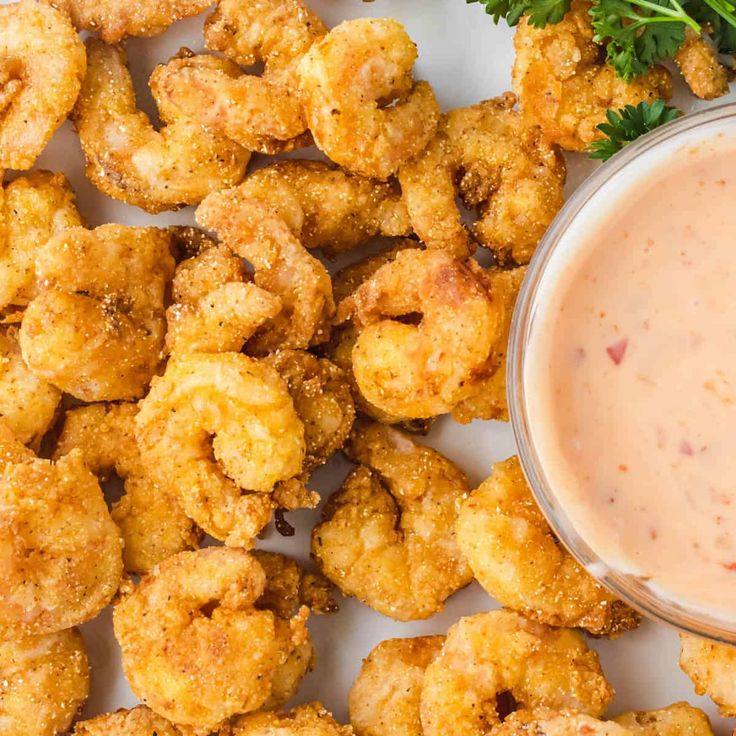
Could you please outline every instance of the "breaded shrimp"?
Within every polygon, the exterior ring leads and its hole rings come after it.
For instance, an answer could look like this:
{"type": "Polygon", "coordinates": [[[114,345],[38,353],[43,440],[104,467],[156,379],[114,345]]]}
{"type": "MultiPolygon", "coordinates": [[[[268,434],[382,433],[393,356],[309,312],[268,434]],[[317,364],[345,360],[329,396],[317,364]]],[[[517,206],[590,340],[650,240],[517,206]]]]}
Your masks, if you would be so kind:
{"type": "Polygon", "coordinates": [[[661,709],[649,711],[633,711],[624,713],[612,719],[616,723],[624,727],[634,736],[712,736],[713,732],[707,715],[701,710],[685,702],[678,702],[661,709]]]}
{"type": "Polygon", "coordinates": [[[285,659],[284,633],[295,644],[303,642],[306,634],[302,612],[289,622],[280,619],[270,610],[259,610],[254,606],[267,585],[264,571],[255,559],[242,549],[214,547],[192,552],[182,552],[163,562],[115,607],[113,618],[115,635],[121,647],[124,672],[134,693],[156,713],[196,733],[208,733],[216,729],[230,716],[255,710],[263,705],[271,694],[274,671],[285,659]]]}
{"type": "Polygon", "coordinates": [[[124,543],[123,556],[126,570],[131,573],[144,574],[173,554],[198,547],[201,533],[182,510],[175,495],[154,481],[150,472],[141,458],[134,435],[135,418],[139,410],[135,404],[98,404],[72,409],[67,412],[53,457],[58,458],[76,449],[80,451],[88,468],[104,482],[114,472],[124,481],[125,494],[112,505],[111,517],[120,529],[124,543]]]}
{"type": "Polygon", "coordinates": [[[264,712],[250,714],[238,717],[220,732],[220,736],[264,736],[268,735],[289,736],[353,736],[353,729],[349,726],[343,726],[337,723],[329,712],[318,702],[312,702],[297,707],[283,714],[264,712]]]}
{"type": "Polygon", "coordinates": [[[493,251],[499,260],[513,259],[516,263],[527,263],[539,241],[562,204],[566,170],[564,162],[556,147],[547,142],[538,126],[529,124],[513,108],[517,100],[511,92],[473,106],[454,110],[443,116],[437,135],[426,149],[414,160],[403,166],[399,173],[403,196],[415,231],[428,247],[444,248],[458,256],[466,256],[473,248],[473,240],[463,222],[456,201],[458,194],[467,207],[477,211],[478,218],[472,228],[473,238],[493,251]]]}
{"type": "Polygon", "coordinates": [[[181,736],[181,731],[174,725],[145,706],[138,706],[130,710],[118,710],[117,712],[100,715],[91,719],[78,722],[73,732],[73,736],[181,736]]]}
{"type": "Polygon", "coordinates": [[[348,696],[350,719],[357,736],[423,736],[420,715],[420,698],[426,668],[440,653],[445,636],[424,636],[412,638],[385,640],[373,648],[365,660],[348,696]]]}
{"type": "Polygon", "coordinates": [[[470,494],[460,510],[456,528],[458,543],[476,578],[489,594],[503,605],[517,611],[527,617],[553,626],[580,627],[595,635],[615,636],[638,625],[640,616],[608,592],[560,545],[535,502],[522,472],[518,459],[515,455],[504,462],[496,463],[489,478],[470,494]]]}
{"type": "Polygon", "coordinates": [[[82,638],[76,629],[67,629],[57,633],[16,638],[0,642],[0,732],[5,736],[54,736],[66,732],[87,698],[89,691],[89,668],[82,638]]]}
{"type": "Polygon", "coordinates": [[[680,668],[692,679],[697,695],[708,695],[717,706],[720,713],[726,717],[736,717],[736,679],[733,674],[736,670],[736,647],[706,640],[687,634],[680,634],[681,648],[679,662],[680,668]]]}
{"type": "Polygon", "coordinates": [[[68,18],[62,13],[36,0],[20,0],[20,2],[0,5],[0,160],[0,169],[30,169],[54,133],[70,112],[78,96],[86,68],[84,47],[68,18]]]}
{"type": "Polygon", "coordinates": [[[673,58],[691,91],[700,99],[711,100],[729,93],[729,82],[727,70],[719,61],[717,52],[709,40],[687,28],[685,32],[685,40],[673,58]]]}
{"type": "MultiPolygon", "coordinates": [[[[286,384],[273,368],[238,353],[205,354],[192,353],[169,361],[164,375],[154,380],[136,418],[136,435],[144,464],[151,470],[159,484],[176,494],[184,510],[205,532],[232,545],[252,546],[254,538],[269,521],[274,508],[287,505],[279,496],[280,484],[291,482],[301,473],[305,454],[304,427],[297,414],[286,384]]],[[[314,496],[305,494],[302,503],[316,503],[314,496]]]]}
{"type": "Polygon", "coordinates": [[[538,711],[518,711],[512,714],[492,730],[493,736],[632,736],[632,733],[622,726],[612,721],[599,720],[588,715],[574,711],[558,711],[543,709],[538,711]]]}
{"type": "Polygon", "coordinates": [[[492,733],[500,722],[495,703],[498,694],[509,691],[520,709],[548,708],[553,710],[570,709],[599,718],[613,697],[613,690],[602,674],[597,654],[587,646],[582,636],[574,630],[552,628],[529,621],[509,611],[499,610],[463,618],[450,628],[440,654],[427,668],[421,696],[421,720],[425,736],[479,736],[492,733]]]}
{"type": "MultiPolygon", "coordinates": [[[[249,151],[223,137],[207,132],[194,121],[167,116],[165,108],[159,110],[164,124],[160,130],[155,130],[147,116],[137,108],[134,91],[123,48],[111,46],[91,38],[87,43],[87,74],[72,116],[78,132],[87,163],[86,173],[96,187],[110,196],[154,213],[188,204],[196,204],[210,192],[234,185],[242,179],[249,159],[249,151]]],[[[151,89],[155,99],[160,96],[154,84],[151,89]]]]}
{"type": "Polygon", "coordinates": [[[137,398],[142,395],[161,360],[165,330],[164,303],[165,288],[174,271],[170,234],[158,228],[137,228],[120,225],[104,225],[90,231],[80,227],[67,229],[47,241],[36,253],[36,272],[40,292],[25,310],[20,332],[20,341],[24,360],[36,375],[85,402],[137,398]]]}
{"type": "Polygon", "coordinates": [[[0,519],[0,633],[0,639],[56,632],[84,622],[96,616],[110,601],[117,591],[123,570],[121,537],[109,514],[97,480],[85,466],[81,453],[74,451],[53,463],[35,457],[33,453],[15,440],[4,426],[0,425],[0,505],[4,509],[0,519]]]}
{"type": "Polygon", "coordinates": [[[454,259],[448,252],[439,249],[424,251],[411,249],[399,252],[393,261],[382,266],[349,297],[341,302],[338,314],[338,323],[350,318],[357,324],[359,334],[352,351],[353,370],[359,390],[368,402],[390,415],[404,419],[427,418],[451,411],[456,405],[473,394],[476,383],[488,374],[490,365],[495,359],[493,350],[503,329],[501,310],[496,309],[487,290],[482,271],[475,261],[454,259]]]}
{"type": "Polygon", "coordinates": [[[571,151],[582,151],[594,140],[604,135],[595,126],[605,121],[605,111],[661,98],[667,100],[672,96],[672,84],[670,72],[660,66],[654,66],[645,74],[628,83],[617,77],[614,68],[605,63],[603,48],[594,42],[589,0],[573,0],[570,10],[561,22],[540,28],[531,27],[526,17],[520,20],[514,39],[516,57],[512,71],[512,81],[524,120],[530,125],[539,125],[549,141],[571,151]]]}
{"type": "Polygon", "coordinates": [[[329,158],[352,172],[384,181],[424,148],[435,133],[439,118],[439,106],[428,82],[414,82],[413,67],[418,50],[399,21],[385,18],[361,18],[343,22],[310,47],[299,65],[300,86],[304,96],[307,120],[316,144],[329,158]]]}
{"type": "Polygon", "coordinates": [[[343,485],[330,499],[324,510],[324,520],[312,532],[312,554],[324,574],[337,585],[344,594],[354,596],[382,614],[404,621],[426,618],[442,610],[444,601],[472,580],[472,574],[456,543],[454,529],[458,505],[469,489],[465,476],[452,462],[434,450],[414,443],[408,435],[396,429],[373,423],[352,433],[346,452],[361,465],[349,474],[343,485]]]}
{"type": "Polygon", "coordinates": [[[253,265],[255,284],[279,297],[282,303],[282,310],[261,332],[249,341],[249,354],[262,355],[279,348],[303,349],[326,340],[329,335],[330,322],[335,310],[330,277],[323,265],[307,251],[275,209],[250,196],[245,186],[210,194],[196,210],[196,219],[204,227],[216,231],[222,242],[253,265]]]}
{"type": "Polygon", "coordinates": [[[52,236],[67,228],[83,224],[75,205],[75,196],[64,174],[42,171],[34,171],[0,187],[0,311],[6,308],[23,308],[38,292],[35,270],[35,260],[38,249],[52,236]]]}

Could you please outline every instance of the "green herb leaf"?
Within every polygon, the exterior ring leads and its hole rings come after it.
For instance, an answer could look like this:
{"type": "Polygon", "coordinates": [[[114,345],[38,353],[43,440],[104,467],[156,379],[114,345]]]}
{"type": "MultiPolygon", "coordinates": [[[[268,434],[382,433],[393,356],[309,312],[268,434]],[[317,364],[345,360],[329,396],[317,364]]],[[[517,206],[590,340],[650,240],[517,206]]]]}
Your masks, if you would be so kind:
{"type": "Polygon", "coordinates": [[[720,53],[729,55],[736,54],[736,18],[734,14],[735,6],[729,2],[719,2],[719,0],[711,0],[711,3],[707,3],[703,0],[687,0],[685,7],[691,16],[700,24],[707,27],[716,47],[720,53]]]}
{"type": "Polygon", "coordinates": [[[484,6],[485,12],[493,17],[493,22],[497,24],[501,19],[505,19],[508,25],[515,26],[521,17],[526,14],[528,6],[528,0],[465,0],[469,4],[477,2],[484,6]]]}
{"type": "Polygon", "coordinates": [[[477,2],[484,6],[486,13],[492,16],[494,23],[497,23],[504,18],[509,26],[516,26],[523,15],[529,16],[529,23],[536,27],[542,27],[560,22],[569,9],[571,0],[465,0],[468,4],[477,2]]]}

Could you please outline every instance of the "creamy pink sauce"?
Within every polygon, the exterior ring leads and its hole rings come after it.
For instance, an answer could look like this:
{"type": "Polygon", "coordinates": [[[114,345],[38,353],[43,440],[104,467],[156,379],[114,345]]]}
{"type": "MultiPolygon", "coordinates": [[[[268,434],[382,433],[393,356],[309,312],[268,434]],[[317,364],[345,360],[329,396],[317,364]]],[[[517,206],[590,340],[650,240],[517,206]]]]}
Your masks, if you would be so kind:
{"type": "Polygon", "coordinates": [[[672,600],[736,621],[736,140],[722,138],[680,151],[639,183],[576,243],[577,256],[555,275],[555,286],[540,302],[525,363],[524,384],[534,446],[556,497],[578,533],[607,565],[636,574],[672,600]]]}

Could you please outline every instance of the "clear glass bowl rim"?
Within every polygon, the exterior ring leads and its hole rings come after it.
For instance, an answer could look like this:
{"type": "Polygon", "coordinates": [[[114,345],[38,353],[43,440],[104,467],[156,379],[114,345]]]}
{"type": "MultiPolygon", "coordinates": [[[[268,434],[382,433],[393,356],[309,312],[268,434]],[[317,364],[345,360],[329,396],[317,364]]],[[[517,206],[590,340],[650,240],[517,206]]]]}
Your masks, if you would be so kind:
{"type": "Polygon", "coordinates": [[[736,615],[733,621],[724,621],[690,609],[658,595],[633,576],[611,569],[599,558],[577,532],[562,508],[545,476],[531,438],[523,381],[525,348],[529,339],[534,316],[535,299],[550,258],[573,220],[595,194],[614,176],[652,149],[698,127],[736,118],[736,103],[727,103],[685,115],[655,130],[631,143],[601,166],[578,187],[564,205],[540,242],[529,266],[514,309],[510,333],[507,366],[507,390],[510,419],[522,468],[535,498],[555,534],[576,559],[589,570],[598,570],[597,579],[617,596],[644,615],[691,634],[736,645],[736,615]]]}

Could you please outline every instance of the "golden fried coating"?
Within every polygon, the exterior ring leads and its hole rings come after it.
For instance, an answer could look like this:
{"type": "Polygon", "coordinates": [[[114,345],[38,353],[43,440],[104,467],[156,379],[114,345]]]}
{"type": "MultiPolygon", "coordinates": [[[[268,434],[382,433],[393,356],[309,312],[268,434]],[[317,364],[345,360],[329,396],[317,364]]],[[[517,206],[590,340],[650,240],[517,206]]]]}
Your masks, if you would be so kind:
{"type": "MultiPolygon", "coordinates": [[[[95,38],[87,41],[87,72],[73,116],[87,163],[86,172],[91,181],[105,194],[153,213],[199,202],[210,192],[234,185],[243,178],[250,154],[239,145],[205,130],[194,121],[167,116],[165,107],[158,108],[164,125],[158,132],[144,113],[137,108],[131,77],[126,65],[126,56],[122,47],[108,46],[95,38]]],[[[162,98],[152,76],[151,89],[155,100],[162,98]]]]}
{"type": "Polygon", "coordinates": [[[22,358],[16,327],[10,326],[0,330],[0,418],[20,442],[36,448],[54,421],[61,398],[61,392],[29,370],[22,358]]]}
{"type": "Polygon", "coordinates": [[[457,541],[476,578],[489,594],[503,605],[533,619],[552,626],[581,627],[596,635],[615,636],[638,625],[640,616],[609,593],[559,543],[537,505],[523,475],[518,458],[515,456],[494,465],[490,477],[478,488],[472,492],[461,508],[456,527],[457,541]]]}
{"type": "Polygon", "coordinates": [[[296,645],[305,640],[304,614],[300,612],[291,622],[281,620],[269,610],[257,610],[254,605],[263,592],[266,582],[264,571],[255,559],[242,549],[213,547],[193,552],[182,552],[163,562],[115,607],[113,618],[115,634],[122,650],[123,668],[133,692],[154,711],[179,725],[188,726],[197,733],[209,733],[232,715],[249,712],[262,706],[271,694],[274,671],[284,660],[286,652],[282,638],[284,634],[296,645]]]}
{"type": "Polygon", "coordinates": [[[0,6],[0,132],[0,169],[29,169],[72,108],[78,96],[86,68],[84,47],[68,18],[62,13],[36,0],[20,0],[20,2],[0,6]]]}
{"type": "Polygon", "coordinates": [[[107,480],[113,472],[124,481],[125,494],[112,505],[111,516],[119,528],[124,542],[123,556],[126,572],[144,574],[173,554],[198,547],[201,534],[192,521],[183,512],[176,497],[165,488],[154,481],[149,470],[141,458],[134,435],[135,419],[139,408],[134,404],[98,404],[72,409],[67,412],[54,455],[55,459],[78,448],[88,468],[102,480],[107,480]]]}
{"type": "Polygon", "coordinates": [[[349,693],[349,704],[350,720],[357,736],[424,736],[420,719],[420,700],[425,670],[440,652],[445,636],[424,636],[414,638],[385,640],[376,646],[364,661],[360,672],[349,693]]]}
{"type": "Polygon", "coordinates": [[[679,665],[692,681],[697,694],[709,696],[718,707],[719,712],[726,717],[736,717],[736,680],[733,675],[736,670],[736,647],[705,640],[692,635],[680,634],[681,648],[679,665]]]}
{"type": "Polygon", "coordinates": [[[599,720],[588,715],[571,710],[557,711],[546,709],[541,709],[529,712],[521,711],[514,712],[501,724],[493,728],[492,733],[496,736],[633,736],[626,728],[612,721],[599,720]]]}
{"type": "Polygon", "coordinates": [[[404,199],[415,231],[428,247],[444,248],[461,257],[472,251],[472,242],[456,202],[458,194],[468,208],[477,211],[478,217],[472,228],[473,238],[493,251],[499,260],[513,259],[516,263],[527,263],[548,226],[562,205],[566,170],[564,162],[556,147],[547,142],[538,126],[528,124],[513,108],[517,100],[512,93],[469,107],[454,110],[443,116],[437,135],[426,149],[414,160],[402,167],[399,174],[404,199]]]}
{"type": "Polygon", "coordinates": [[[118,0],[43,0],[67,14],[76,28],[80,30],[94,31],[107,43],[117,43],[127,36],[146,37],[158,35],[175,22],[200,13],[212,4],[209,0],[147,0],[137,2],[125,3],[118,0]]]}
{"type": "Polygon", "coordinates": [[[333,453],[342,447],[351,429],[355,414],[354,404],[348,380],[342,370],[328,360],[316,357],[304,351],[290,350],[279,350],[265,358],[264,362],[276,370],[287,383],[297,413],[304,426],[306,451],[303,469],[308,472],[325,463],[333,453]]]}
{"type": "Polygon", "coordinates": [[[582,636],[574,630],[552,628],[527,620],[509,611],[499,610],[463,618],[450,628],[440,654],[427,668],[421,696],[421,719],[425,736],[478,736],[489,733],[499,722],[495,699],[499,693],[509,692],[521,709],[549,708],[554,710],[573,709],[598,718],[614,696],[613,690],[602,674],[597,654],[587,646],[582,636]]]}
{"type": "Polygon", "coordinates": [[[625,713],[615,717],[613,721],[627,729],[634,736],[712,736],[713,732],[707,715],[701,710],[692,706],[686,702],[678,702],[661,709],[650,711],[634,711],[625,713]]]}
{"type": "Polygon", "coordinates": [[[385,18],[362,18],[343,22],[310,47],[299,65],[300,84],[304,95],[307,120],[317,146],[332,160],[354,173],[385,180],[423,149],[435,133],[440,113],[433,91],[427,82],[413,80],[413,67],[418,50],[399,21],[385,18]]]}
{"type": "Polygon", "coordinates": [[[352,433],[346,452],[361,465],[349,474],[343,485],[330,499],[324,511],[324,520],[312,532],[312,554],[323,573],[347,595],[352,595],[382,614],[404,621],[426,618],[442,610],[445,599],[471,581],[472,574],[456,543],[454,527],[459,503],[469,490],[465,476],[453,463],[434,450],[414,443],[408,435],[396,429],[373,423],[352,433]]]}
{"type": "Polygon", "coordinates": [[[89,692],[89,668],[82,638],[75,629],[67,629],[56,633],[18,638],[0,642],[0,732],[5,736],[55,736],[66,731],[86,700],[89,692]]]}
{"type": "Polygon", "coordinates": [[[239,717],[221,731],[220,736],[287,736],[353,736],[353,731],[350,726],[343,726],[337,723],[329,712],[318,702],[312,702],[297,707],[285,713],[281,714],[263,711],[239,717]]]}
{"type": "Polygon", "coordinates": [[[173,115],[195,120],[207,130],[224,136],[250,150],[272,154],[310,144],[295,67],[312,43],[328,31],[321,20],[302,0],[262,0],[248,4],[235,0],[220,0],[205,26],[205,38],[208,48],[225,53],[228,59],[204,55],[182,54],[154,72],[161,95],[161,102],[173,115]],[[263,73],[259,75],[243,73],[238,65],[249,67],[263,63],[263,73]]]}
{"type": "Polygon", "coordinates": [[[178,728],[145,706],[139,706],[130,710],[120,710],[114,713],[104,714],[88,720],[78,722],[73,732],[73,736],[180,736],[181,733],[178,728]]]}
{"type": "Polygon", "coordinates": [[[109,514],[97,480],[85,466],[81,453],[74,451],[55,462],[35,458],[32,452],[11,438],[4,427],[0,427],[0,456],[3,462],[0,468],[0,505],[4,509],[0,519],[0,568],[4,573],[0,581],[0,639],[56,632],[84,622],[96,616],[110,601],[117,591],[123,570],[121,537],[109,514]]]}
{"type": "Polygon", "coordinates": [[[527,267],[518,267],[510,270],[500,270],[490,269],[485,272],[486,283],[495,308],[500,314],[502,328],[497,338],[493,351],[494,359],[488,363],[486,376],[475,381],[472,393],[453,408],[452,417],[455,421],[465,424],[477,419],[509,421],[506,388],[506,379],[507,357],[509,336],[514,307],[527,267]]]}
{"type": "Polygon", "coordinates": [[[230,545],[252,546],[254,538],[268,522],[275,507],[287,505],[278,500],[278,483],[290,480],[301,473],[305,452],[304,430],[285,382],[273,368],[238,353],[207,354],[194,353],[170,359],[163,377],[154,378],[149,394],[140,404],[136,433],[143,461],[160,485],[177,496],[184,510],[206,532],[230,545]]]}
{"type": "Polygon", "coordinates": [[[161,360],[165,333],[164,294],[174,269],[170,234],[158,228],[137,228],[120,225],[104,225],[90,231],[80,227],[67,229],[47,241],[36,253],[36,271],[40,292],[25,310],[20,333],[20,343],[26,363],[35,374],[85,402],[137,398],[142,395],[161,360]]]}
{"type": "Polygon", "coordinates": [[[359,334],[352,351],[353,372],[360,392],[372,405],[397,418],[428,418],[450,411],[460,402],[473,394],[478,382],[486,377],[496,359],[493,352],[503,328],[503,310],[495,306],[487,289],[482,270],[474,260],[461,261],[440,248],[426,251],[412,249],[399,252],[393,261],[382,266],[349,297],[341,301],[338,313],[339,323],[351,317],[358,326],[359,334]]]}
{"type": "Polygon", "coordinates": [[[685,40],[676,53],[674,59],[691,91],[699,98],[709,100],[728,94],[729,90],[729,82],[727,70],[719,61],[717,52],[709,40],[687,28],[685,34],[685,40]]]}
{"type": "Polygon", "coordinates": [[[326,340],[329,335],[331,319],[335,311],[331,280],[324,266],[306,250],[287,224],[270,205],[266,205],[250,196],[245,186],[210,194],[196,210],[197,222],[204,227],[216,231],[222,242],[253,265],[255,284],[279,297],[282,303],[282,310],[263,330],[249,341],[249,353],[263,355],[279,348],[303,349],[326,340]]]}
{"type": "Polygon", "coordinates": [[[38,292],[36,284],[35,263],[37,250],[53,235],[67,228],[83,224],[75,205],[75,196],[64,174],[42,171],[34,171],[13,181],[0,188],[0,309],[25,307],[38,292]]]}
{"type": "Polygon", "coordinates": [[[560,23],[538,28],[531,26],[526,17],[520,20],[514,40],[516,56],[512,72],[513,89],[518,94],[522,116],[529,125],[540,125],[547,139],[570,151],[584,150],[594,140],[604,135],[595,127],[605,121],[605,110],[621,108],[628,104],[635,105],[643,101],[652,102],[659,98],[668,100],[672,95],[671,75],[664,67],[657,66],[628,83],[617,77],[614,68],[605,63],[605,51],[593,41],[592,21],[588,13],[590,0],[573,0],[571,9],[560,23]]]}

